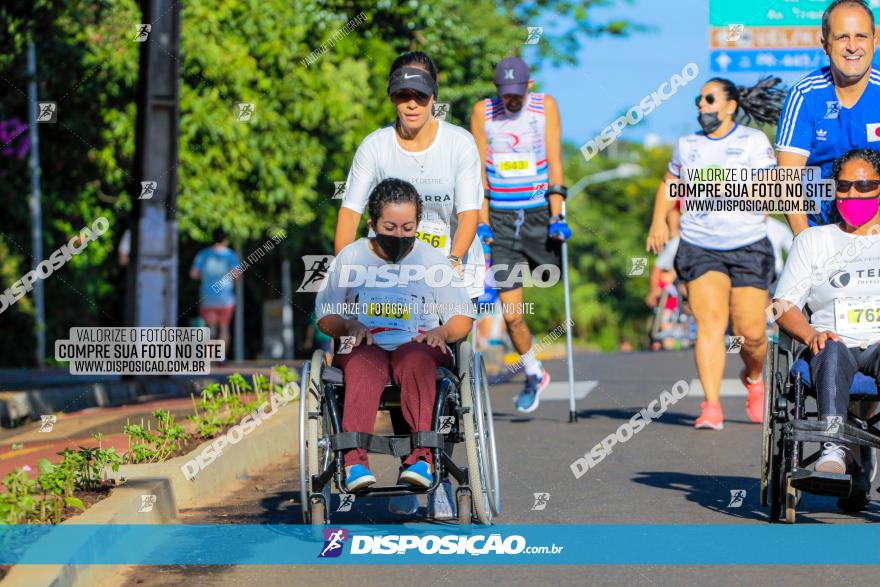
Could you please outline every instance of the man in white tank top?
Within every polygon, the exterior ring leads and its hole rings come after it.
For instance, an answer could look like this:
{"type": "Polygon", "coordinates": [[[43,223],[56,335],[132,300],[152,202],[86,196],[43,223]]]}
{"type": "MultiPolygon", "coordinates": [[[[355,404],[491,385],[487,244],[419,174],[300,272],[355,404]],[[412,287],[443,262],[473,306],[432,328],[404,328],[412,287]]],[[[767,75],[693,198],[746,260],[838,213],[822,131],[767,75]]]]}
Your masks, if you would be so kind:
{"type": "Polygon", "coordinates": [[[535,356],[531,333],[523,317],[522,273],[513,269],[517,264],[528,263],[531,269],[543,265],[561,265],[561,242],[570,237],[571,232],[561,212],[566,191],[563,178],[559,113],[555,100],[548,94],[528,92],[533,85],[526,62],[517,57],[507,57],[497,65],[495,80],[498,96],[479,101],[472,110],[471,129],[483,163],[482,174],[486,195],[481,212],[478,235],[491,246],[491,262],[511,340],[525,367],[526,382],[517,399],[517,410],[528,414],[538,407],[540,394],[549,384],[549,375],[535,356]]]}

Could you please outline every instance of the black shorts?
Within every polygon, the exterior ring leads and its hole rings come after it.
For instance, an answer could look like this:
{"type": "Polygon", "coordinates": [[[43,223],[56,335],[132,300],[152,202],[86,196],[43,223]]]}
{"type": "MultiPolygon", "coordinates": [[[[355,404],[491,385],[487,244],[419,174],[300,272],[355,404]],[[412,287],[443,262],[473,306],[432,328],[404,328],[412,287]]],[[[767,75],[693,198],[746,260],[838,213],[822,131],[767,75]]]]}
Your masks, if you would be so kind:
{"type": "Polygon", "coordinates": [[[740,248],[729,250],[717,250],[700,247],[682,239],[675,258],[674,266],[679,278],[686,282],[693,281],[709,271],[718,271],[730,277],[732,287],[754,287],[768,291],[775,269],[775,258],[770,240],[765,238],[757,242],[740,248]]]}
{"type": "Polygon", "coordinates": [[[523,287],[522,280],[517,277],[522,272],[516,272],[511,276],[515,266],[527,262],[530,270],[540,265],[561,266],[561,241],[548,238],[549,212],[546,206],[527,210],[504,210],[490,209],[490,222],[494,235],[494,240],[491,246],[491,262],[492,266],[507,265],[504,269],[495,268],[495,282],[505,284],[498,290],[507,291],[523,287]]]}

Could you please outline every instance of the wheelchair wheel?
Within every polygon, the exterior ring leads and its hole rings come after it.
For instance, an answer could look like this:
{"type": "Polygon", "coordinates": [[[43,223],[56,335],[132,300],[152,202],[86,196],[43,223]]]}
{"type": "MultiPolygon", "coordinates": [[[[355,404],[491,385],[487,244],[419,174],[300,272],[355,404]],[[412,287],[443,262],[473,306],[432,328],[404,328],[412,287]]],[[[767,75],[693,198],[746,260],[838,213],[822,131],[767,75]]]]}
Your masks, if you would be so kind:
{"type": "Polygon", "coordinates": [[[461,405],[466,411],[463,425],[468,463],[469,480],[473,510],[477,521],[482,524],[491,524],[493,516],[500,512],[500,495],[498,477],[497,453],[494,436],[491,403],[485,367],[479,354],[474,355],[469,345],[461,345],[459,356],[459,371],[461,378],[461,405]]]}
{"type": "Polygon", "coordinates": [[[327,429],[323,411],[323,396],[321,378],[324,363],[324,351],[316,349],[310,361],[305,363],[302,374],[302,388],[300,402],[300,498],[304,524],[321,524],[328,523],[327,508],[330,498],[330,484],[325,485],[321,498],[312,499],[312,477],[320,473],[328,465],[331,454],[327,429]]]}
{"type": "Polygon", "coordinates": [[[774,377],[777,347],[775,343],[771,341],[768,345],[765,358],[762,376],[765,383],[765,397],[762,427],[762,454],[760,488],[760,504],[765,507],[768,502],[768,487],[772,465],[771,447],[772,429],[772,418],[775,390],[774,377]]]}
{"type": "Polygon", "coordinates": [[[471,524],[472,518],[472,500],[470,490],[463,488],[458,488],[456,495],[456,501],[459,524],[466,525],[471,524]]]}
{"type": "Polygon", "coordinates": [[[791,484],[790,478],[786,480],[785,509],[785,519],[787,523],[792,524],[796,523],[796,509],[800,499],[800,491],[794,488],[791,484]]]}

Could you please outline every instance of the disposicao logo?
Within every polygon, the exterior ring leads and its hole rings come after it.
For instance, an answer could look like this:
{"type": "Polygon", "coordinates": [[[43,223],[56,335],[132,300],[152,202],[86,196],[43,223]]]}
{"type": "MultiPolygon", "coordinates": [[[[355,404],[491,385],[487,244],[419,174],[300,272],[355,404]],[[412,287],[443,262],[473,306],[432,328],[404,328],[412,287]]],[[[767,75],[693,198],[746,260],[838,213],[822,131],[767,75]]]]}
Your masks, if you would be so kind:
{"type": "Polygon", "coordinates": [[[323,529],[324,537],[324,544],[322,550],[317,557],[322,558],[328,558],[339,557],[343,551],[343,546],[348,537],[348,531],[344,529],[336,529],[329,528],[323,529]]]}

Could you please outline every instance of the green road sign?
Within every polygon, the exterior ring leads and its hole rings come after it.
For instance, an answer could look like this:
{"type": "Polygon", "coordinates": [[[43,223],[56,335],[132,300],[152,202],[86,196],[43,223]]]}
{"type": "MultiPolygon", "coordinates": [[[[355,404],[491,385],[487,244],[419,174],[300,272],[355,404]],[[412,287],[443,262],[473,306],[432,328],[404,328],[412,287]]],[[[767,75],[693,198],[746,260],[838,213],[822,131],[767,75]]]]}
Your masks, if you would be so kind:
{"type": "MultiPolygon", "coordinates": [[[[742,24],[746,26],[820,26],[822,14],[831,1],[828,0],[710,0],[710,26],[726,26],[730,24],[742,24]]],[[[869,0],[869,4],[874,10],[880,21],[880,14],[877,10],[880,6],[880,0],[869,0]]]]}

